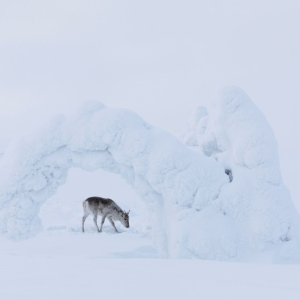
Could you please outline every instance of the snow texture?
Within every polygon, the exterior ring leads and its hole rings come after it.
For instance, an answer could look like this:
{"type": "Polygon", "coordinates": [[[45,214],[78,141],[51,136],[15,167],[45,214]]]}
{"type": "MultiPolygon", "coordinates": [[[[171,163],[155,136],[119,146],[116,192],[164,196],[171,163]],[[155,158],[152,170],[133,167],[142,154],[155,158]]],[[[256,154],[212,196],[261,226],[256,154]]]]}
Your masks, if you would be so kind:
{"type": "Polygon", "coordinates": [[[214,97],[211,109],[208,114],[205,108],[199,107],[189,121],[182,129],[180,133],[180,138],[187,146],[194,146],[193,149],[208,157],[212,157],[219,163],[223,165],[231,183],[224,185],[217,199],[208,205],[196,207],[204,214],[195,220],[195,227],[201,228],[196,240],[189,239],[189,249],[204,259],[223,259],[227,257],[239,257],[244,261],[254,260],[259,261],[281,262],[286,261],[299,261],[300,254],[299,241],[299,217],[293,204],[288,190],[283,184],[280,171],[277,146],[274,134],[262,112],[256,107],[243,90],[236,87],[227,87],[220,90],[214,97]]]}
{"type": "Polygon", "coordinates": [[[273,133],[263,115],[254,105],[243,91],[237,88],[227,88],[220,91],[214,101],[212,111],[208,114],[205,108],[199,108],[181,132],[182,140],[189,145],[198,146],[203,154],[191,150],[167,132],[148,124],[132,111],[109,108],[96,101],[86,103],[75,112],[67,116],[59,116],[32,136],[10,143],[0,163],[0,232],[7,237],[18,240],[30,237],[38,233],[42,227],[38,216],[41,205],[56,193],[58,186],[64,184],[69,168],[76,167],[89,171],[101,169],[118,174],[126,180],[136,191],[147,207],[152,225],[152,235],[154,244],[161,257],[215,259],[213,260],[289,262],[299,261],[299,220],[290,198],[289,192],[282,183],[278,161],[277,146],[273,133]]]}

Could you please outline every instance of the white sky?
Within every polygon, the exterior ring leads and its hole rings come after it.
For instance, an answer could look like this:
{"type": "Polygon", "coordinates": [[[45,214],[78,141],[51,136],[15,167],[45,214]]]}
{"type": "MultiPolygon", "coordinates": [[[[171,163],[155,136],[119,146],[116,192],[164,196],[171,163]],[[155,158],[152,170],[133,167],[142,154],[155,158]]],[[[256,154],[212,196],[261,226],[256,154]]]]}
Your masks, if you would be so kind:
{"type": "Polygon", "coordinates": [[[256,0],[250,1],[230,0],[195,0],[191,1],[163,0],[142,1],[138,0],[51,1],[18,1],[0,0],[0,137],[14,137],[27,128],[36,126],[55,113],[63,113],[84,100],[97,99],[109,106],[129,108],[137,112],[150,123],[166,129],[175,135],[197,105],[209,105],[209,98],[218,88],[228,84],[242,87],[265,114],[274,130],[279,143],[282,166],[285,182],[290,187],[294,200],[300,204],[297,175],[300,165],[300,139],[297,131],[300,127],[299,113],[300,103],[300,4],[298,0],[273,1],[256,0]]]}

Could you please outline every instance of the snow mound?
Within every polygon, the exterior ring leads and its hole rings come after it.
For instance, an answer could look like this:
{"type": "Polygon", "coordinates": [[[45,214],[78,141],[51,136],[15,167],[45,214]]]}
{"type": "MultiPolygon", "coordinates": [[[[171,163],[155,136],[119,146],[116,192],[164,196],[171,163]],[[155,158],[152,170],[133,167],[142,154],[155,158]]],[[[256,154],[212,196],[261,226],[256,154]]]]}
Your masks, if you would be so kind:
{"type": "Polygon", "coordinates": [[[147,123],[132,111],[105,107],[101,102],[87,102],[75,112],[67,116],[58,116],[37,132],[21,140],[17,140],[10,143],[0,164],[0,232],[7,237],[18,240],[33,236],[41,230],[41,222],[38,216],[41,205],[56,193],[58,186],[64,184],[69,168],[76,167],[89,171],[100,169],[119,174],[130,184],[145,203],[150,214],[154,243],[161,257],[189,258],[194,256],[195,236],[199,233],[191,231],[191,227],[199,212],[199,208],[215,201],[223,185],[229,182],[223,166],[214,160],[190,151],[178,140],[168,133],[147,123]],[[189,248],[189,239],[191,233],[194,247],[189,248]]]}
{"type": "Polygon", "coordinates": [[[191,146],[196,146],[198,145],[197,136],[197,128],[199,123],[202,118],[208,115],[207,109],[204,107],[200,106],[196,108],[196,109],[190,118],[188,123],[184,125],[181,129],[179,134],[179,138],[183,141],[184,144],[191,146]]]}
{"type": "MultiPolygon", "coordinates": [[[[222,259],[225,251],[229,257],[238,257],[245,261],[252,259],[257,261],[262,257],[268,257],[268,261],[276,262],[289,261],[299,261],[300,256],[299,217],[294,207],[288,190],[283,184],[280,171],[276,139],[265,117],[249,98],[244,91],[236,87],[227,87],[220,90],[213,99],[212,107],[208,114],[199,113],[199,107],[189,121],[180,132],[180,138],[187,145],[206,156],[214,158],[219,164],[223,165],[231,184],[224,185],[217,199],[209,206],[202,210],[202,218],[198,218],[195,222],[202,231],[196,239],[189,239],[189,246],[200,258],[222,259]]],[[[205,112],[204,107],[200,110],[205,112]]]]}

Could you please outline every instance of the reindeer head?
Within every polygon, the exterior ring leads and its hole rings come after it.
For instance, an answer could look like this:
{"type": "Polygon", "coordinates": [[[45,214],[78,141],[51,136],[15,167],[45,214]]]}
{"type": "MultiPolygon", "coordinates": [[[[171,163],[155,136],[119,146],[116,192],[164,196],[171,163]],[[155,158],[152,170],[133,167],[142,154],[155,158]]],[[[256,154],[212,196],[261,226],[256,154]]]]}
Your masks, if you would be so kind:
{"type": "Polygon", "coordinates": [[[128,228],[130,227],[129,224],[129,214],[130,210],[127,212],[123,211],[121,212],[121,216],[120,221],[124,227],[128,228]]]}

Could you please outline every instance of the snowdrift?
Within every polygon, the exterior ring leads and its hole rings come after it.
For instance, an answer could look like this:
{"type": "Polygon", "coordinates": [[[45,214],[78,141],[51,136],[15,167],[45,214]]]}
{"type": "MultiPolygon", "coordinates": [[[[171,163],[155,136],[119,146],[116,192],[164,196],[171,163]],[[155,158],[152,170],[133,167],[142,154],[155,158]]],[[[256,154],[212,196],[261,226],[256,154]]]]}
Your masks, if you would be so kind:
{"type": "Polygon", "coordinates": [[[38,215],[41,205],[56,192],[58,186],[64,184],[69,168],[76,167],[89,171],[100,169],[119,174],[130,184],[145,203],[151,217],[154,243],[161,257],[182,258],[194,258],[239,261],[295,262],[299,260],[299,228],[298,217],[291,201],[288,191],[282,183],[279,168],[276,142],[272,132],[264,117],[243,92],[235,88],[229,88],[220,92],[216,98],[211,113],[200,107],[180,134],[184,142],[198,148],[201,154],[191,150],[171,135],[147,123],[132,111],[108,108],[99,102],[88,102],[71,115],[58,117],[34,135],[11,143],[0,163],[0,232],[7,237],[17,240],[32,237],[41,230],[41,223],[38,215]]]}

